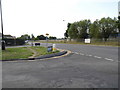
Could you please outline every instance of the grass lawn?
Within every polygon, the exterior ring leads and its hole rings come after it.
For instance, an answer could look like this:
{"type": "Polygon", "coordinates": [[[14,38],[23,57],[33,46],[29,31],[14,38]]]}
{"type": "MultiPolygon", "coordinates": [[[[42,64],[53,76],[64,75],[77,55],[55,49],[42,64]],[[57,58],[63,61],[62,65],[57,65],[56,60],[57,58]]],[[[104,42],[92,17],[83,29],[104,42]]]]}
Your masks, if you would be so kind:
{"type": "Polygon", "coordinates": [[[60,51],[52,52],[47,52],[47,48],[43,47],[21,47],[17,48],[6,48],[6,50],[3,50],[2,53],[2,60],[16,59],[27,58],[33,55],[34,53],[35,55],[36,56],[37,56],[49,54],[58,52],[60,51]]]}
{"type": "MultiPolygon", "coordinates": [[[[56,43],[69,44],[75,44],[88,45],[92,45],[105,46],[116,46],[114,47],[118,46],[117,47],[119,46],[118,41],[111,41],[103,42],[103,41],[101,42],[97,41],[93,41],[89,44],[87,44],[83,42],[69,41],[49,41],[48,43],[56,43]]],[[[47,43],[45,42],[41,41],[37,41],[41,43],[47,43]]]]}
{"type": "Polygon", "coordinates": [[[35,50],[37,53],[36,57],[37,56],[49,54],[60,52],[58,50],[54,52],[47,52],[47,48],[45,47],[41,47],[37,46],[39,47],[31,47],[31,49],[35,50]]]}
{"type": "Polygon", "coordinates": [[[2,60],[14,59],[25,58],[26,58],[32,55],[34,53],[32,52],[28,49],[26,48],[28,47],[20,47],[18,48],[6,48],[6,50],[3,50],[2,53],[2,60]]]}

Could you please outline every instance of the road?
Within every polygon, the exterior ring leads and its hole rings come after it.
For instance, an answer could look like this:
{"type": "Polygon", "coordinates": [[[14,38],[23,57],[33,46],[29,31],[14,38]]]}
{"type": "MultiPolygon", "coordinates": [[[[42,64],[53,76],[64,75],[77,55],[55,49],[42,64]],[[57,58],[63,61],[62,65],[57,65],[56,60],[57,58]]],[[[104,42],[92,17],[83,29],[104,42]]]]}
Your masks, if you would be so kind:
{"type": "MultiPolygon", "coordinates": [[[[56,44],[58,48],[65,49],[72,51],[73,52],[69,55],[64,57],[58,58],[49,59],[32,61],[20,61],[8,62],[4,62],[2,63],[3,81],[3,88],[117,88],[118,86],[118,48],[116,47],[96,46],[83,45],[69,44],[56,44]]],[[[47,44],[42,44],[42,46],[45,46],[47,44]]],[[[53,44],[49,44],[47,45],[51,45],[53,44]]]]}

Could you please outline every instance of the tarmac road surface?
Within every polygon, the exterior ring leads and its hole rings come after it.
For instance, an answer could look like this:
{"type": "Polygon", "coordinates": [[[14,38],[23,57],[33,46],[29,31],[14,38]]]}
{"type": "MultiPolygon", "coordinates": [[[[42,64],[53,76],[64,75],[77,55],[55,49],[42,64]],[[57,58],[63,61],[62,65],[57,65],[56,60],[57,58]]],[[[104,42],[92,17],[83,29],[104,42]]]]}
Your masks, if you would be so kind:
{"type": "MultiPolygon", "coordinates": [[[[95,46],[84,45],[68,44],[67,44],[57,44],[57,47],[61,49],[65,49],[70,50],[73,52],[69,55],[64,57],[58,58],[49,59],[30,61],[16,61],[2,62],[2,82],[3,88],[118,88],[118,48],[116,47],[95,46]]],[[[40,45],[44,46],[47,44],[42,44],[40,45]]],[[[51,45],[53,44],[49,44],[47,45],[51,45]]]]}

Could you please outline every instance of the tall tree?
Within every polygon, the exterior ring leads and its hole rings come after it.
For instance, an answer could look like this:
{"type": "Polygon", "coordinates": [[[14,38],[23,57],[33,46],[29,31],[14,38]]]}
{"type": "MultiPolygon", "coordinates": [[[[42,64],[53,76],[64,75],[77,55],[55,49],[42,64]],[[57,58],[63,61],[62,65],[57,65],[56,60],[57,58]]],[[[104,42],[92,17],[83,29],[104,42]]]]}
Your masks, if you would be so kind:
{"type": "Polygon", "coordinates": [[[31,35],[31,39],[34,40],[35,40],[35,37],[32,33],[31,35]]]}
{"type": "Polygon", "coordinates": [[[113,19],[112,19],[108,17],[109,18],[103,18],[99,21],[100,25],[100,30],[102,34],[102,36],[104,39],[104,41],[108,41],[107,40],[112,33],[115,28],[115,24],[116,25],[113,19]]]}
{"type": "Polygon", "coordinates": [[[53,40],[58,39],[56,37],[52,36],[49,37],[50,40],[53,40]]]}
{"type": "Polygon", "coordinates": [[[77,26],[78,28],[77,22],[73,22],[75,23],[71,24],[69,29],[68,30],[68,35],[69,35],[71,39],[77,39],[78,37],[78,33],[77,26]]]}
{"type": "Polygon", "coordinates": [[[26,34],[22,35],[20,35],[22,36],[18,38],[25,40],[30,40],[30,35],[26,34]]]}
{"type": "Polygon", "coordinates": [[[90,26],[90,34],[91,38],[98,38],[98,39],[102,38],[101,34],[100,29],[99,21],[97,20],[93,22],[90,26]]]}
{"type": "Polygon", "coordinates": [[[71,24],[72,23],[68,23],[67,25],[67,29],[64,34],[65,38],[68,38],[69,37],[69,33],[68,32],[70,28],[71,24]]]}
{"type": "Polygon", "coordinates": [[[40,40],[46,40],[46,37],[43,35],[39,35],[36,37],[40,40]]]}
{"type": "Polygon", "coordinates": [[[91,21],[89,20],[83,20],[79,22],[78,25],[78,27],[81,29],[78,29],[79,34],[79,38],[86,39],[84,38],[88,38],[89,32],[89,28],[91,24],[91,21]]]}

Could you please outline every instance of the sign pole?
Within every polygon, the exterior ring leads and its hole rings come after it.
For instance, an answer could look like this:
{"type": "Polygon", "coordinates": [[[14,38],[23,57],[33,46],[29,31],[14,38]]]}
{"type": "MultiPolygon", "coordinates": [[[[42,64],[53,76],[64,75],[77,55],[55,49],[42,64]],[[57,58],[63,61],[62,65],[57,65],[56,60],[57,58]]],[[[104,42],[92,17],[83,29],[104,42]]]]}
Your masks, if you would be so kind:
{"type": "Polygon", "coordinates": [[[3,27],[3,23],[2,10],[2,5],[1,0],[0,1],[0,7],[1,19],[1,25],[2,33],[2,42],[0,43],[2,43],[1,47],[2,45],[2,50],[5,50],[5,41],[3,41],[4,40],[3,27]]]}

